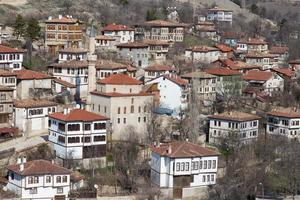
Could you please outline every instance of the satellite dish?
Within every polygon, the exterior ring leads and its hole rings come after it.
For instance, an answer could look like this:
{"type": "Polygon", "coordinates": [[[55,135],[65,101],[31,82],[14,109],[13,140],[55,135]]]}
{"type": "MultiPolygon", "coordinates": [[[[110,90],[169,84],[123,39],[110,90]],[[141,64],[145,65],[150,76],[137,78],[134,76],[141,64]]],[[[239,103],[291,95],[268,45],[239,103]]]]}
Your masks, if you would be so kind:
{"type": "Polygon", "coordinates": [[[98,189],[98,185],[96,184],[94,184],[94,188],[97,189],[98,189]]]}

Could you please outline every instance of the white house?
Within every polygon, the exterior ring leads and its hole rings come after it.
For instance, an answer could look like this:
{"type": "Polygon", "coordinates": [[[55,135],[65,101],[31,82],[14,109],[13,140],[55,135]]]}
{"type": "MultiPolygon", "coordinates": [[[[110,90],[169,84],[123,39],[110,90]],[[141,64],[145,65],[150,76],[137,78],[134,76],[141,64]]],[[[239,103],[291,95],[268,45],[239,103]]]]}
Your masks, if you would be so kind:
{"type": "Polygon", "coordinates": [[[275,73],[267,71],[251,70],[246,73],[246,74],[242,76],[242,79],[247,83],[247,87],[261,88],[262,91],[271,96],[272,94],[272,92],[279,91],[283,91],[284,87],[284,78],[283,78],[279,75],[275,73]]]}
{"type": "Polygon", "coordinates": [[[173,114],[177,114],[179,113],[181,109],[185,109],[187,106],[188,93],[187,91],[188,81],[182,79],[176,75],[174,74],[167,74],[151,80],[145,83],[147,85],[151,84],[156,83],[158,84],[157,89],[159,90],[160,100],[159,100],[161,109],[162,108],[166,108],[170,109],[175,113],[173,114]]]}
{"type": "Polygon", "coordinates": [[[266,130],[268,134],[284,136],[290,138],[296,138],[300,139],[300,112],[288,110],[289,109],[284,109],[286,110],[276,110],[267,113],[267,126],[266,130]]]}
{"type": "Polygon", "coordinates": [[[25,51],[16,49],[2,45],[0,45],[0,69],[18,70],[22,69],[23,58],[23,54],[24,52],[25,51]]]}
{"type": "Polygon", "coordinates": [[[226,22],[232,24],[233,16],[233,12],[232,10],[217,8],[219,7],[215,7],[215,8],[208,9],[207,18],[208,22],[209,21],[226,22]]]}
{"type": "Polygon", "coordinates": [[[14,72],[17,74],[17,95],[18,99],[22,99],[33,98],[37,97],[40,98],[49,96],[52,93],[51,84],[52,77],[46,74],[40,72],[29,70],[19,70],[14,72]]]}
{"type": "Polygon", "coordinates": [[[242,39],[237,42],[237,48],[236,46],[237,51],[252,53],[267,53],[268,51],[268,43],[262,39],[258,38],[250,38],[246,39],[242,39]]]}
{"type": "Polygon", "coordinates": [[[131,43],[126,43],[117,45],[117,48],[119,53],[122,58],[130,61],[134,63],[134,65],[140,68],[144,68],[148,66],[149,64],[149,45],[139,42],[129,42],[131,43]]]}
{"type": "Polygon", "coordinates": [[[53,113],[49,115],[49,140],[53,145],[56,157],[64,161],[64,166],[66,161],[70,159],[75,160],[83,160],[89,158],[98,158],[105,163],[106,159],[106,146],[108,118],[85,110],[79,109],[75,109],[70,111],[67,109],[65,109],[64,113],[53,113]]]}
{"type": "Polygon", "coordinates": [[[281,64],[285,64],[287,61],[289,57],[289,48],[286,46],[272,46],[269,51],[269,53],[277,56],[278,58],[278,62],[281,64]]]}
{"type": "Polygon", "coordinates": [[[194,46],[194,47],[186,49],[185,52],[185,57],[187,61],[196,62],[211,63],[219,59],[220,55],[220,51],[218,48],[205,46],[194,46]]]}
{"type": "Polygon", "coordinates": [[[88,51],[87,49],[77,48],[65,48],[67,49],[62,49],[58,51],[58,61],[59,63],[72,60],[77,60],[81,61],[83,60],[87,60],[87,55],[88,51]]]}
{"type": "Polygon", "coordinates": [[[60,94],[64,93],[68,93],[73,96],[77,95],[76,94],[76,85],[70,83],[66,81],[59,79],[55,78],[57,79],[53,79],[52,82],[53,93],[60,94]]]}
{"type": "Polygon", "coordinates": [[[116,41],[117,41],[122,44],[122,43],[126,43],[133,42],[134,40],[134,29],[124,25],[120,25],[113,23],[114,24],[110,24],[104,27],[101,31],[103,35],[112,37],[116,39],[116,41]]]}
{"type": "Polygon", "coordinates": [[[17,80],[17,77],[16,73],[6,70],[0,69],[0,85],[2,85],[13,89],[14,90],[13,95],[15,99],[16,97],[17,80]]]}
{"type": "Polygon", "coordinates": [[[277,67],[278,67],[278,55],[273,54],[257,53],[249,53],[244,56],[245,57],[245,61],[247,64],[259,66],[264,70],[271,69],[277,67]]]}
{"type": "Polygon", "coordinates": [[[45,100],[40,99],[38,100],[30,99],[27,99],[23,100],[18,100],[14,102],[15,112],[15,119],[14,123],[16,127],[18,127],[21,132],[23,132],[25,136],[28,136],[32,134],[35,134],[47,132],[48,126],[48,116],[49,114],[57,111],[57,103],[45,100]]]}
{"type": "Polygon", "coordinates": [[[95,38],[95,49],[102,49],[115,50],[116,48],[115,44],[116,45],[120,43],[119,40],[121,38],[116,38],[112,36],[102,35],[97,35],[95,38]]]}
{"type": "Polygon", "coordinates": [[[143,40],[143,43],[147,44],[149,47],[150,61],[156,63],[161,63],[164,61],[166,61],[166,57],[169,50],[170,43],[168,42],[157,40],[143,40]]]}
{"type": "Polygon", "coordinates": [[[259,121],[260,117],[255,115],[241,112],[233,111],[235,112],[225,112],[220,114],[212,115],[209,116],[209,142],[212,143],[216,143],[220,142],[220,139],[228,137],[229,139],[231,136],[231,134],[236,134],[232,136],[237,138],[242,142],[247,142],[257,138],[258,136],[259,125],[259,121]]]}
{"type": "Polygon", "coordinates": [[[99,79],[103,79],[110,76],[110,75],[115,74],[123,73],[124,74],[130,74],[129,69],[130,68],[132,68],[129,64],[119,63],[109,60],[97,60],[95,67],[96,67],[96,78],[99,79]]]}
{"type": "Polygon", "coordinates": [[[188,196],[193,197],[193,192],[184,192],[190,188],[207,187],[216,184],[217,175],[218,167],[218,157],[219,153],[211,149],[207,148],[188,142],[177,141],[175,142],[167,143],[158,145],[151,148],[151,179],[152,183],[156,185],[162,189],[170,189],[174,191],[180,189],[180,194],[177,196],[173,196],[174,199],[179,198],[184,198],[188,196]]]}
{"type": "Polygon", "coordinates": [[[144,78],[145,76],[145,80],[144,81],[146,82],[155,78],[157,78],[163,75],[172,74],[176,74],[177,72],[177,70],[175,66],[161,65],[153,65],[149,66],[144,69],[145,73],[144,78]]]}
{"type": "Polygon", "coordinates": [[[69,199],[68,197],[70,189],[70,176],[71,172],[67,169],[58,165],[54,164],[49,161],[43,160],[35,160],[27,162],[25,157],[18,160],[17,164],[10,165],[6,167],[8,171],[8,181],[7,188],[15,193],[22,199],[42,200],[65,199],[69,199]]]}

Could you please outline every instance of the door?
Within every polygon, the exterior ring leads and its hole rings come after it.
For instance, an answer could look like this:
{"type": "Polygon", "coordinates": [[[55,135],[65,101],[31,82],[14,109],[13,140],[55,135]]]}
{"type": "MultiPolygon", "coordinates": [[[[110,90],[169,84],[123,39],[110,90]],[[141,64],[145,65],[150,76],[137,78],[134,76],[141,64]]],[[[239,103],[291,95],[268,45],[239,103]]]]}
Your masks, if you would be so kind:
{"type": "Polygon", "coordinates": [[[182,199],[182,188],[173,188],[173,199],[182,199]]]}
{"type": "Polygon", "coordinates": [[[54,195],[54,200],[65,200],[65,198],[66,200],[65,195],[56,195],[55,197],[54,195]]]}

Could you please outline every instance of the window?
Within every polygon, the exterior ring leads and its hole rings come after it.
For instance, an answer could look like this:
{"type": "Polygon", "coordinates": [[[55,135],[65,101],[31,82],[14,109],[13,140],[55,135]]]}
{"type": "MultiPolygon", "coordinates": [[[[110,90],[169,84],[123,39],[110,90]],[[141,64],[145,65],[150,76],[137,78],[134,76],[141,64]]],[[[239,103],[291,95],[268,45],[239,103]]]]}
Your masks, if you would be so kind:
{"type": "Polygon", "coordinates": [[[215,169],[216,167],[216,160],[213,160],[212,165],[212,169],[215,169]]]}
{"type": "Polygon", "coordinates": [[[180,163],[178,161],[176,164],[176,171],[180,171],[180,163]]]}
{"type": "Polygon", "coordinates": [[[144,117],[144,122],[146,122],[146,117],[144,117]]]}
{"type": "Polygon", "coordinates": [[[120,124],[120,118],[118,118],[117,121],[118,124],[120,124]]]}
{"type": "Polygon", "coordinates": [[[94,123],[94,130],[99,130],[106,129],[106,123],[94,123]]]}
{"type": "Polygon", "coordinates": [[[87,136],[89,137],[82,137],[82,141],[86,143],[90,143],[91,141],[91,137],[87,136]]]}
{"type": "Polygon", "coordinates": [[[189,162],[186,162],[185,165],[185,170],[188,171],[189,171],[189,162]]]}
{"type": "Polygon", "coordinates": [[[65,143],[65,137],[59,135],[58,138],[58,142],[63,143],[65,143]]]}
{"type": "Polygon", "coordinates": [[[100,135],[98,136],[94,136],[94,142],[105,141],[106,141],[105,137],[106,138],[104,135],[100,135]]]}
{"type": "Polygon", "coordinates": [[[65,183],[66,183],[68,179],[67,176],[63,176],[63,178],[62,182],[65,183]]]}
{"type": "Polygon", "coordinates": [[[29,115],[38,115],[43,114],[43,109],[36,109],[32,110],[29,110],[29,115]]]}
{"type": "Polygon", "coordinates": [[[131,113],[134,113],[134,106],[132,104],[131,109],[131,113]]]}
{"type": "Polygon", "coordinates": [[[207,175],[207,182],[211,181],[210,180],[210,175],[207,175]]]}
{"type": "Polygon", "coordinates": [[[184,171],[185,163],[183,161],[181,164],[181,171],[184,171]]]}
{"type": "Polygon", "coordinates": [[[37,188],[31,188],[29,191],[30,194],[37,194],[37,188]]]}
{"type": "Polygon", "coordinates": [[[121,108],[119,106],[118,108],[118,114],[122,113],[121,112],[121,108]]]}
{"type": "Polygon", "coordinates": [[[207,169],[207,161],[204,161],[204,169],[207,169]]]}
{"type": "Polygon", "coordinates": [[[56,179],[56,183],[61,183],[61,176],[57,176],[56,179]]]}
{"type": "Polygon", "coordinates": [[[135,103],[134,102],[134,98],[131,98],[131,104],[135,103]]]}
{"type": "Polygon", "coordinates": [[[209,160],[208,163],[208,169],[211,169],[211,160],[209,160]]]}
{"type": "Polygon", "coordinates": [[[200,160],[199,169],[202,169],[202,166],[203,162],[201,161],[200,160]]]}
{"type": "Polygon", "coordinates": [[[84,124],[84,130],[88,131],[89,130],[91,129],[91,124],[84,124]]]}
{"type": "Polygon", "coordinates": [[[37,176],[30,176],[28,179],[28,184],[35,184],[39,183],[39,177],[37,176]]]}
{"type": "Polygon", "coordinates": [[[147,108],[148,107],[144,106],[144,112],[147,112],[147,108]]]}
{"type": "Polygon", "coordinates": [[[123,118],[123,123],[126,124],[126,118],[123,118]]]}
{"type": "Polygon", "coordinates": [[[57,190],[57,194],[62,194],[63,192],[63,188],[62,187],[58,187],[57,190]]]}
{"type": "Polygon", "coordinates": [[[65,124],[61,123],[58,123],[58,128],[59,130],[64,132],[65,130],[65,124]]]}
{"type": "Polygon", "coordinates": [[[68,143],[80,143],[80,137],[68,137],[68,143]]]}
{"type": "Polygon", "coordinates": [[[51,183],[51,176],[46,176],[46,183],[51,183]]]}
{"type": "Polygon", "coordinates": [[[138,110],[138,112],[141,113],[141,107],[139,105],[138,110]]]}
{"type": "Polygon", "coordinates": [[[79,131],[80,129],[80,124],[69,124],[68,127],[68,131],[79,131]]]}
{"type": "Polygon", "coordinates": [[[202,180],[202,182],[206,182],[206,177],[207,176],[203,175],[202,180]]]}
{"type": "Polygon", "coordinates": [[[126,107],[124,107],[123,113],[126,114],[126,107]]]}
{"type": "Polygon", "coordinates": [[[14,179],[14,173],[11,173],[10,176],[13,181],[14,179]]]}

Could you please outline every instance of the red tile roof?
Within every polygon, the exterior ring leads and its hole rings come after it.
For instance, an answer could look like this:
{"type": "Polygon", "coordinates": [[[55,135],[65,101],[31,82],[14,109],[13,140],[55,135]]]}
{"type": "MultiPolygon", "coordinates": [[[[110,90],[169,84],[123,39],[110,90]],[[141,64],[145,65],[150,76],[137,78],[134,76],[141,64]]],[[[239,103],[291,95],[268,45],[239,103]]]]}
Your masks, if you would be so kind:
{"type": "Polygon", "coordinates": [[[275,111],[271,111],[273,112],[268,112],[267,115],[277,116],[279,117],[294,118],[300,118],[300,113],[298,112],[285,112],[275,111]]]}
{"type": "Polygon", "coordinates": [[[296,60],[289,61],[289,64],[294,64],[299,65],[300,63],[300,59],[296,59],[296,60]]]}
{"type": "Polygon", "coordinates": [[[164,65],[152,65],[147,67],[143,70],[148,71],[176,71],[176,68],[172,66],[164,65]]]}
{"type": "Polygon", "coordinates": [[[207,10],[210,11],[222,11],[229,12],[233,12],[233,11],[228,9],[215,7],[207,10]]]}
{"type": "Polygon", "coordinates": [[[48,75],[40,72],[29,70],[19,70],[14,72],[17,74],[17,79],[24,80],[42,79],[51,79],[51,76],[48,75]]]}
{"type": "Polygon", "coordinates": [[[104,79],[100,80],[97,81],[97,83],[101,84],[118,85],[138,85],[142,84],[142,82],[127,75],[123,74],[114,74],[104,79]]]}
{"type": "Polygon", "coordinates": [[[122,93],[112,92],[106,93],[97,91],[94,91],[90,93],[97,96],[113,97],[125,97],[140,96],[152,96],[152,94],[144,93],[146,92],[134,93],[122,93]]]}
{"type": "Polygon", "coordinates": [[[179,77],[180,76],[172,75],[164,75],[164,77],[173,82],[181,86],[184,86],[188,84],[188,81],[179,77]]]}
{"type": "Polygon", "coordinates": [[[143,24],[147,26],[158,27],[184,27],[188,25],[185,24],[172,21],[162,20],[154,20],[150,21],[147,21],[143,24]]]}
{"type": "Polygon", "coordinates": [[[268,43],[262,39],[256,38],[250,38],[247,40],[248,39],[243,39],[237,42],[240,43],[244,43],[250,45],[265,45],[268,43]]]}
{"type": "Polygon", "coordinates": [[[287,47],[278,46],[274,46],[270,48],[269,53],[272,54],[283,54],[289,51],[289,48],[287,47]]]}
{"type": "Polygon", "coordinates": [[[113,24],[115,23],[111,24],[110,24],[104,27],[103,27],[101,31],[134,31],[134,29],[129,27],[125,25],[113,24]]]}
{"type": "Polygon", "coordinates": [[[195,52],[203,52],[205,53],[213,51],[219,51],[219,49],[214,47],[204,46],[195,46],[193,47],[187,49],[187,50],[195,52]]]}
{"type": "Polygon", "coordinates": [[[269,80],[272,76],[272,72],[263,71],[255,70],[251,70],[249,71],[243,76],[242,77],[243,79],[248,81],[252,80],[261,81],[265,81],[269,80]]]}
{"type": "Polygon", "coordinates": [[[246,121],[257,120],[262,118],[256,115],[246,113],[235,111],[233,112],[226,112],[219,114],[207,116],[209,117],[207,118],[214,119],[226,120],[235,121],[241,122],[246,121]]]}
{"type": "Polygon", "coordinates": [[[112,70],[116,69],[114,70],[121,69],[127,69],[128,65],[126,64],[114,62],[110,60],[97,60],[96,64],[96,68],[99,69],[112,70]]]}
{"type": "Polygon", "coordinates": [[[79,22],[81,22],[77,19],[68,17],[64,17],[60,18],[54,18],[46,20],[45,23],[65,23],[63,24],[68,23],[73,24],[79,22]]]}
{"type": "Polygon", "coordinates": [[[50,175],[67,174],[71,174],[71,171],[61,166],[54,164],[53,165],[50,161],[44,160],[35,160],[31,161],[24,163],[24,170],[22,171],[20,171],[20,164],[16,164],[8,166],[7,165],[7,169],[16,173],[24,176],[37,175],[52,174],[50,175]]]}
{"type": "Polygon", "coordinates": [[[218,152],[209,148],[202,147],[193,143],[184,141],[177,141],[169,143],[161,144],[160,143],[160,147],[156,146],[151,147],[152,152],[153,152],[160,155],[161,156],[173,158],[182,158],[201,157],[212,156],[216,156],[220,155],[218,152]]]}
{"type": "Polygon", "coordinates": [[[228,67],[233,70],[237,70],[250,69],[259,69],[262,67],[254,65],[250,65],[244,62],[240,61],[234,61],[230,59],[220,60],[220,59],[214,62],[220,62],[227,67],[228,67]]]}
{"type": "Polygon", "coordinates": [[[158,40],[143,40],[142,42],[150,46],[168,46],[171,44],[169,43],[164,41],[158,40]]]}
{"type": "Polygon", "coordinates": [[[87,49],[81,48],[65,48],[67,49],[62,49],[57,52],[64,53],[86,53],[89,51],[87,49]]]}
{"type": "Polygon", "coordinates": [[[0,53],[24,53],[24,50],[21,50],[17,49],[2,45],[0,45],[0,53]]]}
{"type": "Polygon", "coordinates": [[[20,108],[29,108],[44,107],[57,106],[58,104],[54,102],[42,99],[25,99],[23,100],[15,100],[14,105],[15,107],[20,108]]]}
{"type": "Polygon", "coordinates": [[[245,58],[274,58],[278,57],[277,55],[264,53],[247,53],[245,56],[245,58]]]}
{"type": "Polygon", "coordinates": [[[228,76],[237,75],[241,75],[241,73],[237,71],[229,69],[223,68],[211,68],[204,71],[206,72],[213,75],[222,76],[228,76]]]}
{"type": "Polygon", "coordinates": [[[54,82],[69,88],[76,88],[76,85],[73,84],[63,80],[57,78],[53,80],[54,82]]]}
{"type": "Polygon", "coordinates": [[[67,122],[71,122],[80,121],[87,122],[104,120],[108,120],[110,118],[96,114],[95,113],[80,109],[73,109],[75,110],[71,110],[68,114],[58,113],[60,112],[54,113],[49,115],[50,118],[52,118],[67,122]]]}
{"type": "Polygon", "coordinates": [[[115,45],[119,48],[147,48],[148,46],[147,44],[140,42],[136,42],[137,41],[133,42],[125,43],[117,45],[115,45]]]}
{"type": "Polygon", "coordinates": [[[98,35],[94,38],[97,40],[104,40],[115,41],[116,39],[110,36],[102,35],[98,35]]]}
{"type": "Polygon", "coordinates": [[[233,48],[230,47],[230,46],[223,44],[218,44],[214,46],[220,50],[220,51],[225,53],[226,52],[233,52],[233,48]]]}
{"type": "Polygon", "coordinates": [[[0,77],[17,76],[16,75],[16,73],[6,70],[0,69],[0,77]]]}
{"type": "Polygon", "coordinates": [[[292,77],[296,74],[295,73],[292,69],[288,68],[273,68],[270,70],[275,72],[291,78],[292,77]]]}
{"type": "Polygon", "coordinates": [[[221,34],[223,38],[236,39],[238,39],[245,36],[245,33],[243,32],[224,32],[221,34]]]}

